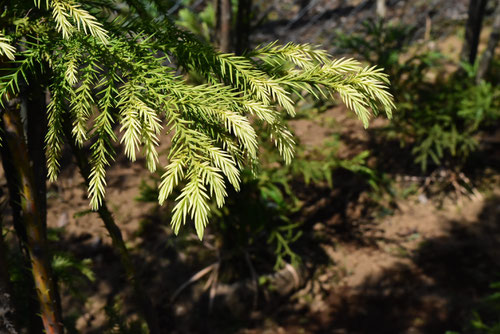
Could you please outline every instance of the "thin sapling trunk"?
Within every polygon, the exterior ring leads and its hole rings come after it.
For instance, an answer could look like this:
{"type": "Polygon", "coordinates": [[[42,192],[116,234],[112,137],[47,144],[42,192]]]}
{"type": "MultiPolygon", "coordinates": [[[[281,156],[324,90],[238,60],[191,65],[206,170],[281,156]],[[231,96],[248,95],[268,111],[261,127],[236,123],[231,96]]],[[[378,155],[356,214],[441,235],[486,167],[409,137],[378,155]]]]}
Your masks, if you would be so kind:
{"type": "MultiPolygon", "coordinates": [[[[137,275],[134,265],[122,236],[121,230],[115,222],[111,212],[109,210],[104,199],[97,212],[104,224],[112,240],[113,247],[118,253],[121,263],[125,270],[128,281],[132,283],[134,297],[137,303],[140,312],[147,323],[150,334],[159,334],[160,332],[157,314],[149,297],[146,292],[137,275]]],[[[84,179],[87,186],[89,185],[91,169],[87,157],[83,149],[77,146],[74,141],[71,134],[71,122],[66,117],[64,126],[64,130],[67,141],[70,145],[81,174],[84,179]]]]}

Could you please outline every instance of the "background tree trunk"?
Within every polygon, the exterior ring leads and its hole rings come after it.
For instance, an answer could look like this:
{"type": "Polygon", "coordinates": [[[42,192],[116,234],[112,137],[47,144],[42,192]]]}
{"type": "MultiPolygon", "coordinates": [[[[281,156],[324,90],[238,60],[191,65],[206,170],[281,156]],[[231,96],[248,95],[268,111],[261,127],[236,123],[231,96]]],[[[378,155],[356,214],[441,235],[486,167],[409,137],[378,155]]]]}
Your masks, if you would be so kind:
{"type": "Polygon", "coordinates": [[[251,27],[251,18],[252,4],[252,0],[238,0],[238,8],[236,24],[236,34],[235,49],[235,53],[239,55],[243,54],[249,46],[249,39],[251,27]]]}
{"type": "Polygon", "coordinates": [[[386,0],[376,0],[376,13],[378,18],[380,19],[384,19],[386,15],[386,0]]]}
{"type": "Polygon", "coordinates": [[[492,61],[495,51],[500,39],[500,0],[496,0],[497,2],[495,10],[493,16],[494,20],[491,33],[488,42],[486,49],[482,55],[476,76],[476,82],[482,80],[488,71],[492,61]]]}
{"type": "Polygon", "coordinates": [[[231,32],[232,24],[232,5],[231,0],[216,0],[216,38],[219,49],[222,53],[232,52],[232,41],[231,43],[232,36],[231,32]]]}
{"type": "Polygon", "coordinates": [[[479,40],[485,10],[487,2],[487,0],[470,0],[468,12],[468,17],[466,25],[465,34],[465,38],[463,46],[460,57],[462,61],[468,62],[473,65],[476,59],[479,40]]]}

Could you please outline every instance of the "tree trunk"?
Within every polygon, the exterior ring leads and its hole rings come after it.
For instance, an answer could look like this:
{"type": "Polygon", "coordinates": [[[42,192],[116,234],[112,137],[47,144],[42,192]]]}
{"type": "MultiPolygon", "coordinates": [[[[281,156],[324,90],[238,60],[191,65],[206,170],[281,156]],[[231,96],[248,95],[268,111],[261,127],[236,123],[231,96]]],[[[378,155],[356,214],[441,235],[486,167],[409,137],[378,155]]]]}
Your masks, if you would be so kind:
{"type": "Polygon", "coordinates": [[[22,102],[26,104],[27,114],[26,112],[27,145],[28,153],[34,176],[34,184],[36,191],[36,198],[39,205],[40,218],[41,224],[44,230],[44,234],[46,234],[47,216],[47,199],[46,190],[47,172],[45,150],[45,138],[47,129],[46,110],[46,97],[44,85],[39,82],[32,84],[26,92],[21,95],[26,96],[22,102]]]}
{"type": "Polygon", "coordinates": [[[14,308],[12,304],[12,298],[10,282],[9,271],[6,253],[7,249],[4,243],[2,228],[2,218],[0,215],[0,333],[12,334],[16,334],[19,332],[15,329],[14,322],[12,316],[14,313],[14,308]]]}
{"type": "Polygon", "coordinates": [[[227,53],[232,51],[232,45],[231,41],[232,37],[231,31],[232,23],[232,5],[231,0],[216,0],[216,28],[217,34],[216,38],[219,49],[219,51],[223,53],[227,53]]]}
{"type": "Polygon", "coordinates": [[[385,19],[386,13],[386,0],[376,0],[376,13],[378,18],[381,19],[385,19]]]}
{"type": "Polygon", "coordinates": [[[39,196],[32,167],[30,163],[29,155],[19,111],[6,108],[3,115],[4,133],[5,144],[8,148],[12,157],[12,163],[18,175],[19,184],[20,204],[23,227],[26,234],[26,246],[31,263],[31,267],[40,308],[40,314],[46,333],[51,334],[63,333],[62,319],[57,300],[56,285],[51,271],[50,258],[46,236],[45,220],[40,209],[39,196]]]}
{"type": "MultiPolygon", "coordinates": [[[[140,280],[135,270],[133,262],[124,242],[120,228],[117,226],[111,213],[107,207],[105,199],[97,211],[107,230],[112,240],[113,247],[118,253],[121,263],[125,270],[128,281],[132,283],[134,298],[138,306],[139,311],[142,315],[148,326],[149,334],[159,334],[160,332],[158,317],[153,305],[140,280]]],[[[81,174],[84,179],[87,186],[89,185],[91,170],[87,157],[89,156],[84,150],[76,145],[72,137],[71,130],[71,119],[65,118],[63,127],[67,141],[71,147],[73,154],[75,158],[81,174]]]]}
{"type": "Polygon", "coordinates": [[[473,65],[476,59],[479,40],[481,30],[482,26],[487,0],[470,0],[468,12],[468,17],[466,25],[465,35],[465,39],[461,53],[461,60],[469,63],[473,65]]]}
{"type": "Polygon", "coordinates": [[[239,55],[243,54],[249,46],[249,39],[251,27],[251,20],[252,0],[238,0],[238,8],[236,26],[236,32],[235,53],[239,55]]]}
{"type": "MultiPolygon", "coordinates": [[[[23,256],[24,263],[19,265],[23,267],[24,275],[32,275],[29,269],[31,266],[27,247],[28,239],[22,217],[19,174],[13,162],[13,158],[6,144],[0,147],[3,166],[9,193],[9,202],[12,212],[13,224],[17,238],[19,242],[19,248],[23,256]]],[[[25,311],[29,315],[29,319],[23,319],[22,325],[27,329],[28,333],[35,334],[40,334],[43,330],[43,325],[40,317],[38,316],[39,308],[36,291],[33,280],[29,280],[29,289],[23,295],[24,299],[22,303],[15,299],[14,301],[18,311],[18,313],[21,305],[25,311]]],[[[0,116],[0,123],[4,132],[3,123],[0,116]]]]}
{"type": "Polygon", "coordinates": [[[495,51],[500,39],[500,1],[497,0],[496,8],[493,15],[494,20],[491,33],[488,42],[486,49],[481,57],[480,63],[478,69],[476,76],[476,82],[480,82],[484,77],[488,71],[494,55],[495,51]]]}

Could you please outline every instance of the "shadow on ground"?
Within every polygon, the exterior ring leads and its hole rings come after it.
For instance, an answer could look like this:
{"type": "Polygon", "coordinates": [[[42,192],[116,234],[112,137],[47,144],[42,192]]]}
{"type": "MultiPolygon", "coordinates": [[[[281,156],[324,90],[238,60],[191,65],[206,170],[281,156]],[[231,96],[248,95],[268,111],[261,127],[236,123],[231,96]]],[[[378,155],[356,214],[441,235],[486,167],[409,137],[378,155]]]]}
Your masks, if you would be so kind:
{"type": "Polygon", "coordinates": [[[330,296],[331,311],[327,314],[320,314],[310,333],[410,333],[441,334],[449,330],[460,330],[467,321],[471,311],[480,299],[490,293],[489,284],[500,279],[500,197],[495,197],[487,201],[477,222],[471,223],[460,221],[451,221],[446,235],[423,242],[420,248],[410,256],[411,261],[409,265],[401,264],[388,268],[379,276],[368,278],[359,286],[340,289],[336,295],[330,296]]]}
{"type": "MultiPolygon", "coordinates": [[[[263,333],[270,320],[287,328],[287,333],[346,333],[353,334],[394,333],[441,334],[448,330],[459,330],[466,323],[471,311],[479,300],[489,293],[488,285],[500,279],[500,198],[496,196],[486,201],[481,213],[474,223],[459,220],[447,222],[448,229],[439,237],[424,240],[418,249],[407,254],[405,261],[384,269],[381,274],[367,279],[357,286],[339,286],[331,291],[324,292],[328,310],[314,313],[304,308],[293,307],[296,301],[288,297],[266,298],[265,294],[259,293],[257,307],[252,306],[252,296],[239,302],[249,306],[242,312],[234,312],[229,304],[220,304],[216,298],[213,311],[208,310],[208,292],[200,292],[200,288],[188,287],[172,305],[170,299],[175,290],[205,266],[213,262],[215,253],[203,249],[186,235],[174,237],[156,212],[141,229],[138,246],[134,248],[133,257],[147,292],[152,298],[166,333],[263,333]]],[[[309,280],[314,281],[314,271],[322,266],[331,264],[319,244],[333,240],[358,247],[377,247],[376,240],[364,240],[363,229],[371,222],[354,223],[352,218],[363,217],[367,212],[352,213],[349,203],[358,202],[366,188],[366,184],[349,173],[340,172],[336,177],[338,181],[334,191],[325,188],[305,191],[302,195],[315,205],[306,219],[303,236],[297,246],[310,272],[309,280]],[[317,221],[324,221],[327,228],[318,234],[313,228],[317,221]]],[[[64,244],[78,258],[92,258],[98,283],[109,288],[102,290],[101,286],[91,284],[83,290],[85,295],[100,294],[105,303],[88,314],[89,325],[93,322],[94,315],[102,314],[102,307],[112,305],[117,298],[122,298],[122,319],[130,319],[136,312],[130,291],[117,257],[109,246],[94,243],[91,236],[66,236],[64,244]]],[[[74,301],[67,306],[81,312],[86,302],[74,301]]],[[[107,327],[91,325],[86,333],[102,333],[107,327]]]]}

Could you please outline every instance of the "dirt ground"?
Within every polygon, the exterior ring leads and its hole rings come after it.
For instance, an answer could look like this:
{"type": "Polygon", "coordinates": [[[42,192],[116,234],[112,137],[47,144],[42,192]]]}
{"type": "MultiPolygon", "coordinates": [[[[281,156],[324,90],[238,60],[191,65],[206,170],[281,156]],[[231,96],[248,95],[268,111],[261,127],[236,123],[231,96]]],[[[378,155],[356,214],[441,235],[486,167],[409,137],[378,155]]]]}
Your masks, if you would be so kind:
{"type": "MultiPolygon", "coordinates": [[[[439,209],[430,203],[401,202],[397,213],[369,226],[362,224],[355,227],[358,235],[349,241],[337,236],[327,243],[321,245],[332,264],[327,267],[294,296],[296,301],[289,311],[278,310],[275,315],[284,315],[281,319],[268,314],[268,318],[276,319],[264,329],[244,330],[240,333],[443,333],[447,330],[459,330],[462,323],[469,316],[468,311],[488,289],[489,280],[497,276],[500,263],[498,254],[500,210],[499,198],[497,194],[485,199],[471,199],[459,207],[451,203],[439,209]]],[[[335,225],[327,223],[317,227],[326,232],[335,225]]]]}
{"type": "MultiPolygon", "coordinates": [[[[298,244],[298,251],[303,257],[309,274],[300,289],[285,297],[268,297],[261,292],[256,306],[249,300],[239,300],[244,309],[235,312],[236,304],[226,303],[210,313],[206,294],[203,290],[206,278],[186,290],[170,305],[170,298],[177,288],[214,260],[213,255],[199,256],[208,250],[195,239],[191,226],[183,237],[174,237],[169,229],[165,211],[150,203],[137,202],[141,182],[151,180],[142,163],[131,164],[120,157],[108,174],[108,203],[124,235],[149,294],[152,298],[167,333],[413,333],[432,334],[460,328],[469,315],[470,310],[488,291],[488,284],[495,280],[500,270],[500,187],[487,186],[480,196],[463,197],[460,203],[446,197],[441,204],[418,193],[388,206],[375,209],[366,208],[371,202],[366,188],[358,188],[359,180],[349,180],[350,176],[341,174],[336,188],[314,187],[303,191],[305,206],[300,214],[305,222],[304,235],[298,244]]],[[[119,300],[118,312],[129,322],[137,317],[118,259],[110,247],[111,242],[96,214],[88,212],[88,199],[76,167],[68,161],[57,184],[50,185],[48,217],[49,227],[61,230],[62,248],[71,251],[79,258],[91,258],[97,280],[80,288],[89,298],[81,301],[70,294],[64,294],[63,305],[67,315],[74,315],[75,328],[82,333],[101,333],[109,319],[103,309],[119,300]]],[[[315,120],[300,119],[292,122],[292,128],[305,146],[313,147],[338,130],[345,143],[339,153],[347,158],[367,148],[371,135],[342,107],[333,107],[315,120]],[[328,123],[326,119],[335,119],[335,127],[328,123]]],[[[384,125],[385,120],[376,120],[372,126],[384,125]]]]}

